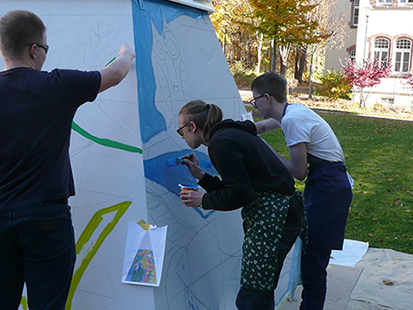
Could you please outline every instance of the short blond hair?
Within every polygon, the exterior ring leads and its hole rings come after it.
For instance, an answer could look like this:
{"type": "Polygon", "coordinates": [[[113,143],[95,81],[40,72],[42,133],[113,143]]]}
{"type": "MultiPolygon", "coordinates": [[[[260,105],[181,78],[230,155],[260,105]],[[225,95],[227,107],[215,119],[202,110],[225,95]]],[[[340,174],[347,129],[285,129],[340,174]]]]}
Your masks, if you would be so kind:
{"type": "Polygon", "coordinates": [[[281,75],[277,74],[271,71],[263,74],[257,77],[253,82],[251,86],[251,90],[253,91],[255,90],[259,95],[263,95],[267,93],[273,97],[278,103],[283,103],[287,102],[287,80],[281,75]]]}
{"type": "Polygon", "coordinates": [[[37,15],[31,12],[23,10],[15,10],[7,13],[0,18],[0,51],[3,57],[9,59],[20,59],[23,55],[25,48],[25,44],[36,43],[42,43],[46,29],[45,25],[37,15]]]}

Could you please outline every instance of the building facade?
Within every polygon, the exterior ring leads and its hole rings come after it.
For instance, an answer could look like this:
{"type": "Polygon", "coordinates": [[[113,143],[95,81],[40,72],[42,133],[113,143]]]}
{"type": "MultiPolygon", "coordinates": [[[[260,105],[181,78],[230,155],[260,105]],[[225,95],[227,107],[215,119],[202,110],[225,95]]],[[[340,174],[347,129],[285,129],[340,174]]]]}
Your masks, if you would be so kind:
{"type": "MultiPolygon", "coordinates": [[[[389,77],[382,79],[380,84],[365,90],[367,95],[366,104],[369,108],[376,104],[397,109],[413,109],[413,93],[412,88],[406,85],[406,76],[413,73],[412,59],[413,51],[413,0],[336,0],[338,9],[348,16],[347,36],[345,40],[345,47],[339,50],[330,50],[326,52],[326,70],[341,70],[341,62],[346,58],[351,58],[361,65],[366,59],[377,60],[380,64],[391,65],[391,73],[389,77]]],[[[359,100],[359,94],[355,88],[354,93],[354,100],[359,100]]]]}

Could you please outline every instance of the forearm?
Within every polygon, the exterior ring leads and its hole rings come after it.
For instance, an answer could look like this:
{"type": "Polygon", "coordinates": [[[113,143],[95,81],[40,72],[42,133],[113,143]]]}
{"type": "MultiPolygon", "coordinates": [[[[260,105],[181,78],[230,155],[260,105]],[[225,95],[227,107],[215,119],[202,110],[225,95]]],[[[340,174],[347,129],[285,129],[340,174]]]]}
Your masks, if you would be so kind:
{"type": "Polygon", "coordinates": [[[131,50],[128,49],[121,52],[113,62],[108,65],[107,69],[110,70],[113,81],[118,84],[119,83],[125,78],[128,73],[131,66],[131,64],[135,56],[135,53],[131,50]]]}
{"type": "Polygon", "coordinates": [[[262,134],[271,130],[277,129],[280,128],[278,125],[276,120],[274,119],[267,119],[269,120],[265,120],[257,122],[255,124],[257,131],[258,134],[262,134]]]}
{"type": "Polygon", "coordinates": [[[131,66],[131,64],[134,58],[134,54],[130,51],[125,51],[108,66],[112,71],[113,73],[114,79],[119,83],[125,78],[128,73],[131,66]]]}
{"type": "Polygon", "coordinates": [[[233,178],[233,174],[224,172],[225,178],[222,180],[216,176],[212,176],[206,173],[204,178],[197,183],[207,191],[202,200],[202,205],[204,209],[211,209],[223,211],[229,211],[237,209],[253,201],[255,193],[248,178],[244,178],[240,176],[233,178]]]}
{"type": "Polygon", "coordinates": [[[285,158],[275,151],[274,152],[278,158],[290,172],[292,176],[298,180],[303,181],[307,176],[307,164],[295,163],[294,162],[285,158]]]}
{"type": "Polygon", "coordinates": [[[230,211],[238,209],[244,206],[249,204],[253,201],[255,197],[255,193],[253,190],[249,190],[245,188],[225,188],[220,190],[209,192],[204,195],[202,199],[202,205],[204,209],[208,210],[210,209],[222,211],[230,211]]]}
{"type": "Polygon", "coordinates": [[[216,176],[214,177],[206,173],[204,173],[204,177],[200,180],[199,180],[198,184],[208,192],[214,191],[215,190],[219,190],[224,188],[224,185],[221,180],[217,177],[216,176]]]}
{"type": "Polygon", "coordinates": [[[131,48],[127,45],[123,45],[116,59],[112,62],[106,67],[100,70],[99,71],[101,75],[101,85],[99,91],[99,93],[108,89],[109,88],[117,85],[125,78],[129,71],[133,60],[135,58],[135,54],[131,48]]]}
{"type": "MultiPolygon", "coordinates": [[[[213,189],[203,196],[202,206],[206,209],[212,209],[224,211],[234,210],[248,204],[254,200],[255,192],[252,186],[250,178],[244,162],[245,158],[237,140],[236,142],[232,138],[227,138],[213,139],[210,143],[208,149],[211,161],[221,178],[210,179],[210,187],[207,189],[213,189]]],[[[207,175],[203,178],[207,181],[207,175]]],[[[204,180],[201,181],[204,185],[204,180]]]]}
{"type": "Polygon", "coordinates": [[[297,174],[293,166],[291,161],[283,157],[279,154],[276,151],[275,153],[276,155],[280,160],[283,164],[289,171],[294,178],[298,179],[296,175],[298,175],[297,174]]]}

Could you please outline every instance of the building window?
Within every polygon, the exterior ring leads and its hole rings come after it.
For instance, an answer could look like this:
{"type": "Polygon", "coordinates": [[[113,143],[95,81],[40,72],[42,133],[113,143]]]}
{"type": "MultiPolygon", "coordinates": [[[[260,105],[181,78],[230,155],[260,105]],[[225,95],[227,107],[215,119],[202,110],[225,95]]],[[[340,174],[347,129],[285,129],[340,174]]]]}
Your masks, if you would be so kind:
{"type": "Polygon", "coordinates": [[[406,39],[398,39],[396,43],[395,64],[394,71],[397,72],[409,72],[411,55],[412,43],[410,40],[406,39]]]}
{"type": "Polygon", "coordinates": [[[384,104],[389,105],[393,105],[394,103],[394,98],[382,97],[381,98],[381,103],[384,104]]]}
{"type": "Polygon", "coordinates": [[[376,3],[379,5],[386,5],[386,6],[388,5],[392,5],[393,1],[394,0],[376,0],[376,3]]]}
{"type": "Polygon", "coordinates": [[[359,18],[359,1],[361,0],[354,0],[352,3],[352,25],[353,27],[357,27],[359,18]]]}
{"type": "Polygon", "coordinates": [[[382,39],[376,39],[374,42],[374,59],[377,61],[379,65],[383,66],[387,66],[388,65],[389,45],[389,40],[381,38],[382,39]]]}
{"type": "Polygon", "coordinates": [[[348,53],[348,55],[350,59],[350,60],[354,62],[356,58],[356,49],[355,47],[351,49],[350,49],[348,53]]]}

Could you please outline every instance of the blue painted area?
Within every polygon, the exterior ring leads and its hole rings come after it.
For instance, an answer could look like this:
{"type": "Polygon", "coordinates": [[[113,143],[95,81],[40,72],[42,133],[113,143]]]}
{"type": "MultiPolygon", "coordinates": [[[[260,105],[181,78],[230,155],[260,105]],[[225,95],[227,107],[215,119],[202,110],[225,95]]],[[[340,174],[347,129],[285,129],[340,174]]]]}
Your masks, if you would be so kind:
{"type": "MultiPolygon", "coordinates": [[[[178,165],[170,166],[166,163],[172,158],[173,159],[182,157],[191,153],[194,153],[197,157],[203,170],[212,175],[218,174],[212,165],[209,158],[206,154],[189,149],[180,151],[165,153],[157,157],[144,161],[145,176],[149,179],[167,188],[172,193],[179,196],[180,190],[179,184],[185,183],[196,184],[197,180],[190,174],[187,167],[183,165],[178,165]]],[[[207,218],[216,211],[203,211],[198,208],[192,208],[203,218],[207,218]]]]}
{"type": "MultiPolygon", "coordinates": [[[[165,118],[156,107],[155,103],[156,89],[155,73],[152,62],[153,35],[152,28],[152,23],[160,36],[164,31],[164,26],[177,18],[181,16],[187,16],[194,19],[205,19],[209,14],[205,11],[168,1],[162,0],[132,0],[132,11],[137,73],[139,113],[141,136],[142,141],[146,143],[159,133],[166,130],[166,122],[165,118]]],[[[179,196],[180,188],[178,184],[183,183],[196,183],[196,181],[190,174],[187,167],[175,163],[176,158],[179,158],[190,153],[195,153],[200,161],[201,167],[207,172],[213,175],[217,174],[206,154],[190,150],[180,151],[165,153],[151,159],[144,160],[144,165],[145,177],[165,187],[171,192],[179,196]]],[[[203,211],[198,208],[192,208],[203,218],[207,218],[216,211],[203,211]]]]}
{"type": "Polygon", "coordinates": [[[163,31],[164,23],[169,23],[178,17],[184,15],[196,19],[204,19],[208,14],[204,11],[172,2],[161,0],[132,0],[134,38],[136,58],[138,90],[139,113],[142,141],[146,143],[157,134],[166,130],[166,122],[164,117],[157,109],[155,105],[155,97],[156,89],[155,76],[151,58],[153,41],[152,22],[160,35],[163,31]]]}

